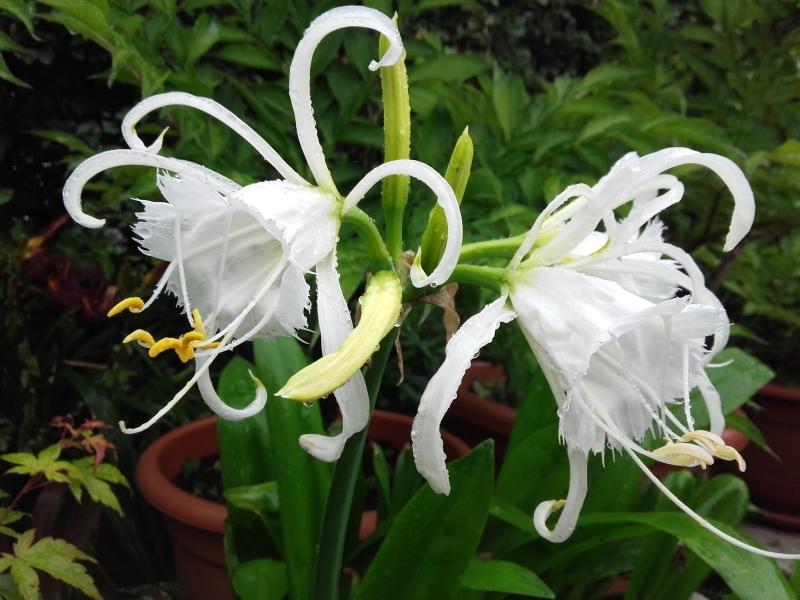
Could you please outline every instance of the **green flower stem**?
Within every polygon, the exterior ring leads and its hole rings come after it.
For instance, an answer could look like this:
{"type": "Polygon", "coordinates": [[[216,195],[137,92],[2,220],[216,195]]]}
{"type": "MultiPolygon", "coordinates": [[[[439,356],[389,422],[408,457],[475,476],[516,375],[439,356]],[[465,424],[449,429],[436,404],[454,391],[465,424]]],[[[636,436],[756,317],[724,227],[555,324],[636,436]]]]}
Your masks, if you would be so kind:
{"type": "MultiPolygon", "coordinates": [[[[366,439],[367,426],[363,430],[351,436],[347,441],[341,456],[336,463],[325,512],[320,539],[315,584],[314,600],[337,600],[345,537],[356,482],[366,439]]],[[[367,371],[365,378],[370,404],[370,414],[374,408],[382,377],[398,330],[394,328],[382,340],[378,350],[372,355],[372,367],[367,371]]]]}
{"type": "MultiPolygon", "coordinates": [[[[403,58],[391,67],[380,67],[380,73],[383,92],[385,145],[385,162],[401,159],[408,159],[410,155],[410,104],[404,52],[403,58]]],[[[403,261],[403,212],[408,200],[410,177],[402,175],[394,175],[384,179],[382,190],[382,199],[386,222],[387,244],[390,254],[397,265],[403,261]]],[[[389,39],[381,35],[379,43],[379,55],[383,56],[389,47],[389,39]]]]}
{"type": "Polygon", "coordinates": [[[370,268],[373,274],[384,270],[393,270],[393,263],[381,236],[373,220],[363,211],[357,207],[350,210],[343,218],[342,222],[348,224],[353,227],[366,246],[368,256],[370,260],[370,268]]]}
{"type": "MultiPolygon", "coordinates": [[[[422,237],[421,245],[422,251],[422,267],[426,273],[430,273],[435,269],[444,253],[447,239],[447,224],[443,208],[436,204],[430,213],[427,227],[422,237]]],[[[457,141],[449,163],[445,176],[446,181],[450,184],[459,203],[462,201],[469,177],[474,153],[474,146],[466,128],[457,141]]]]}
{"type": "Polygon", "coordinates": [[[457,265],[447,283],[462,283],[480,286],[500,294],[501,290],[505,269],[471,265],[457,265]]]}
{"type": "Polygon", "coordinates": [[[525,239],[528,234],[523,234],[515,237],[473,243],[462,246],[459,258],[459,262],[471,262],[478,259],[485,258],[512,258],[525,239]]]}

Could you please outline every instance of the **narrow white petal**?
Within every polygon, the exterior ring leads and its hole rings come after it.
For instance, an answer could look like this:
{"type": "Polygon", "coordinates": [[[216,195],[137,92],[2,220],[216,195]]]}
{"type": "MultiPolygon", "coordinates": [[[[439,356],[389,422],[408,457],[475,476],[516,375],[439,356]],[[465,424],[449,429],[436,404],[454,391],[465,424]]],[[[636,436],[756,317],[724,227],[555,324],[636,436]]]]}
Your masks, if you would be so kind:
{"type": "Polygon", "coordinates": [[[101,228],[105,221],[85,214],[81,207],[81,192],[86,183],[94,176],[107,169],[119,166],[149,166],[174,172],[206,183],[219,192],[226,195],[240,188],[238,184],[204,167],[185,161],[163,157],[140,150],[112,150],[94,156],[81,163],[70,176],[64,187],[63,194],[64,203],[71,217],[79,224],[89,228],[101,228]]]}
{"type": "Polygon", "coordinates": [[[710,418],[710,430],[712,434],[721,435],[725,426],[725,420],[721,406],[721,399],[719,394],[705,372],[701,372],[696,379],[697,385],[705,402],[710,418]]]}
{"type": "Polygon", "coordinates": [[[406,175],[416,178],[425,184],[436,194],[438,203],[443,208],[448,228],[448,235],[444,253],[440,262],[430,275],[426,275],[417,260],[411,270],[410,275],[413,285],[419,288],[428,285],[440,285],[446,282],[452,273],[458,261],[463,234],[463,228],[458,201],[451,187],[439,173],[426,164],[411,160],[395,160],[381,165],[369,172],[355,187],[346,198],[342,213],[343,215],[356,206],[373,185],[389,175],[406,175]]]}
{"type": "MultiPolygon", "coordinates": [[[[540,215],[528,233],[523,243],[517,251],[508,266],[508,273],[512,274],[519,266],[526,255],[533,247],[540,231],[548,224],[546,220],[551,214],[560,223],[562,219],[571,218],[585,206],[585,198],[592,197],[592,189],[583,183],[568,187],[551,202],[540,215]],[[565,207],[564,211],[554,212],[569,200],[573,198],[577,199],[570,206],[565,207]],[[579,211],[573,212],[576,208],[579,211]]],[[[581,241],[577,240],[576,245],[581,241]]]]}
{"type": "Polygon", "coordinates": [[[122,126],[123,136],[131,149],[136,150],[148,150],[135,131],[136,123],[147,114],[159,108],[175,105],[181,105],[195,108],[216,118],[240,135],[254,147],[268,163],[272,165],[284,179],[296,184],[306,186],[310,185],[299,174],[295,172],[265,140],[247,124],[229,110],[210,98],[199,97],[183,92],[170,92],[153,96],[142,101],[131,109],[123,121],[122,126]]]}
{"type": "Polygon", "coordinates": [[[551,531],[546,524],[547,517],[553,512],[552,508],[556,501],[546,501],[538,505],[533,516],[534,525],[538,533],[544,538],[552,542],[559,543],[569,538],[574,531],[588,488],[587,477],[587,456],[580,450],[568,448],[568,454],[570,466],[570,479],[568,495],[559,515],[555,528],[551,531]]]}
{"type": "MultiPolygon", "coordinates": [[[[256,387],[255,399],[246,407],[242,409],[236,409],[228,405],[220,398],[215,390],[211,381],[209,372],[205,371],[198,380],[198,388],[206,404],[219,416],[224,419],[232,421],[237,421],[254,415],[260,412],[266,404],[267,400],[267,392],[263,384],[251,372],[250,375],[256,387]]],[[[197,358],[196,363],[196,368],[202,367],[203,362],[211,359],[205,358],[197,358]]]]}
{"type": "Polygon", "coordinates": [[[326,164],[318,138],[311,101],[310,88],[310,73],[313,53],[324,36],[336,30],[347,27],[363,27],[376,30],[388,38],[391,46],[379,63],[372,62],[368,68],[375,71],[378,67],[394,65],[402,56],[403,48],[399,33],[392,20],[376,10],[364,7],[351,6],[338,8],[325,12],[311,23],[297,47],[290,69],[289,87],[300,145],[318,186],[326,191],[335,193],[336,189],[326,164]]]}
{"type": "Polygon", "coordinates": [[[447,410],[455,398],[458,387],[475,354],[484,346],[491,342],[499,325],[511,321],[516,317],[516,313],[506,307],[506,294],[489,305],[479,313],[466,321],[447,344],[445,361],[427,385],[421,399],[419,409],[412,428],[412,443],[415,462],[418,470],[426,479],[435,492],[449,494],[450,486],[440,430],[441,422],[447,410]]]}
{"type": "MultiPolygon", "coordinates": [[[[366,385],[360,369],[341,387],[334,391],[342,416],[343,430],[340,435],[333,437],[308,434],[300,438],[300,445],[314,456],[322,460],[330,462],[338,459],[348,438],[365,427],[369,419],[369,400],[366,385]]],[[[318,313],[323,356],[339,349],[347,336],[353,329],[349,308],[340,288],[335,249],[317,265],[318,313]]]]}

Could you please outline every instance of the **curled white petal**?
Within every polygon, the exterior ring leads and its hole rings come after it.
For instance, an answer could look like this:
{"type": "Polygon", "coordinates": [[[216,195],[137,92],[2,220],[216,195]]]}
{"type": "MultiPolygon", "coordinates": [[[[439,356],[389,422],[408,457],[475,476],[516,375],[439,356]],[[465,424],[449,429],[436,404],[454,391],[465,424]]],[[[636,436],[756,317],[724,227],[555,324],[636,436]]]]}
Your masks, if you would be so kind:
{"type": "Polygon", "coordinates": [[[401,59],[403,50],[402,41],[398,31],[392,20],[376,10],[364,7],[351,6],[333,9],[324,13],[312,22],[297,47],[290,69],[289,87],[300,145],[318,186],[329,192],[337,192],[326,164],[318,137],[311,104],[310,85],[310,74],[313,52],[324,36],[336,30],[347,27],[363,27],[376,30],[388,38],[390,43],[389,49],[378,63],[372,62],[368,68],[375,70],[381,66],[391,66],[401,59]]]}
{"type": "MultiPolygon", "coordinates": [[[[338,459],[348,438],[365,427],[369,419],[369,400],[366,385],[360,369],[341,387],[334,391],[342,416],[343,429],[341,434],[334,437],[311,434],[303,435],[300,439],[300,445],[308,452],[320,460],[331,462],[338,459]]],[[[350,313],[340,287],[335,248],[317,265],[318,311],[322,352],[326,355],[339,349],[347,336],[353,329],[350,313]]]]}
{"type": "MultiPolygon", "coordinates": [[[[540,232],[546,226],[546,221],[550,215],[556,216],[556,211],[570,199],[576,199],[570,206],[564,209],[564,218],[572,217],[573,213],[570,207],[581,208],[585,205],[585,198],[592,196],[592,189],[588,186],[584,184],[576,184],[568,187],[551,202],[539,216],[507,267],[507,271],[510,276],[519,266],[523,259],[534,246],[536,239],[540,232]],[[584,198],[583,202],[580,198],[584,198]]],[[[559,211],[559,215],[563,211],[559,211]]],[[[578,240],[578,244],[582,240],[578,240]]]]}
{"type": "Polygon", "coordinates": [[[709,379],[704,370],[702,373],[698,374],[697,380],[697,384],[708,410],[710,421],[710,432],[716,435],[721,435],[725,425],[725,419],[722,412],[720,396],[716,389],[709,379]]]}
{"type": "Polygon", "coordinates": [[[417,469],[425,478],[435,492],[449,494],[450,488],[449,477],[445,464],[445,457],[440,430],[440,424],[447,410],[455,397],[459,385],[476,352],[492,340],[499,325],[511,321],[516,317],[516,313],[505,306],[507,297],[505,294],[497,300],[485,307],[481,312],[467,320],[447,344],[445,361],[427,385],[421,399],[419,409],[412,428],[412,441],[413,453],[417,469]]]}
{"type": "Polygon", "coordinates": [[[308,186],[309,184],[285,162],[275,150],[253,129],[229,110],[210,98],[199,97],[183,92],[171,92],[152,96],[142,101],[132,108],[123,120],[122,127],[122,134],[131,149],[158,153],[164,132],[152,147],[147,148],[135,132],[136,123],[147,114],[159,108],[174,105],[188,106],[199,110],[216,118],[240,135],[254,147],[280,174],[283,178],[295,184],[308,186]]]}
{"type": "Polygon", "coordinates": [[[543,538],[556,543],[562,542],[569,538],[574,531],[587,491],[587,456],[579,450],[568,447],[568,454],[570,466],[570,479],[568,496],[565,503],[550,501],[540,503],[535,510],[533,517],[533,522],[537,531],[543,538]],[[555,528],[551,531],[547,526],[546,521],[556,505],[560,505],[561,511],[555,528]]]}
{"type": "MultiPolygon", "coordinates": [[[[258,379],[249,371],[250,376],[256,387],[256,394],[254,400],[246,407],[242,409],[236,409],[230,406],[221,399],[216,392],[210,379],[210,374],[206,370],[198,380],[198,388],[206,404],[219,416],[224,419],[232,421],[237,421],[254,415],[260,412],[266,404],[268,396],[266,389],[259,379],[258,379]]],[[[197,358],[196,363],[196,368],[202,367],[203,362],[210,359],[197,358]]]]}
{"type": "Polygon", "coordinates": [[[204,167],[185,161],[160,156],[141,150],[113,150],[93,156],[80,164],[70,176],[64,187],[63,194],[64,203],[70,216],[79,224],[89,228],[101,228],[105,221],[90,216],[83,212],[81,205],[81,192],[86,183],[94,176],[110,168],[121,166],[149,166],[174,172],[206,183],[219,192],[226,195],[240,188],[238,184],[204,167]]]}
{"type": "Polygon", "coordinates": [[[345,445],[346,440],[342,434],[331,437],[325,435],[315,434],[304,434],[299,439],[300,446],[307,452],[319,460],[326,462],[334,462],[340,457],[345,445]]]}
{"type": "Polygon", "coordinates": [[[418,161],[401,159],[385,163],[372,170],[358,183],[345,200],[342,212],[343,215],[356,206],[373,185],[389,175],[405,175],[413,177],[424,183],[436,194],[439,205],[443,208],[448,228],[448,235],[444,253],[440,262],[430,275],[426,275],[417,261],[410,271],[412,283],[419,288],[430,284],[439,285],[445,283],[452,273],[457,263],[463,235],[463,228],[458,201],[451,187],[439,173],[429,166],[418,161]]]}

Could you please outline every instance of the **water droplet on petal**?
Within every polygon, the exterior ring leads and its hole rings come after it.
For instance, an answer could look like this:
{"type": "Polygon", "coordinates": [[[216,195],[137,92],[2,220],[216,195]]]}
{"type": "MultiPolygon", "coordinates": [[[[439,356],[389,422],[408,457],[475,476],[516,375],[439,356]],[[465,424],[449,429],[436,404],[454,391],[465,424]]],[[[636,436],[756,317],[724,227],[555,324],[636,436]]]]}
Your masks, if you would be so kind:
{"type": "Polygon", "coordinates": [[[315,402],[311,401],[305,401],[302,403],[304,407],[308,408],[313,406],[315,402]]]}

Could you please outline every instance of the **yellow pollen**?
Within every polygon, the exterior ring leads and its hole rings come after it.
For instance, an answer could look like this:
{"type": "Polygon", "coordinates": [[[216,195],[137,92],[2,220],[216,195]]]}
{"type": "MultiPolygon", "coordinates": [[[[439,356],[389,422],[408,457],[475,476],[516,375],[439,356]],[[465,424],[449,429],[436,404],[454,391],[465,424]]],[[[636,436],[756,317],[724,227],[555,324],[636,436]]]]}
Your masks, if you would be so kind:
{"type": "Polygon", "coordinates": [[[134,331],[126,337],[124,338],[123,343],[128,343],[132,341],[136,341],[142,346],[147,348],[151,348],[156,343],[154,339],[151,334],[144,330],[140,329],[134,331]]]}
{"type": "Polygon", "coordinates": [[[179,348],[181,344],[181,340],[174,338],[163,338],[154,344],[150,349],[148,354],[152,358],[167,350],[179,348]]]}
{"type": "Polygon", "coordinates": [[[144,302],[139,297],[132,297],[123,300],[108,311],[107,316],[112,317],[122,312],[127,309],[133,313],[140,313],[144,306],[144,302]]]}

